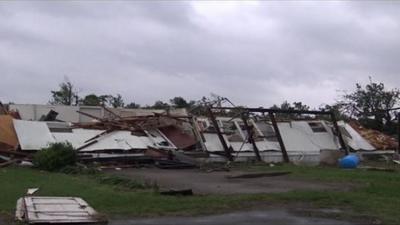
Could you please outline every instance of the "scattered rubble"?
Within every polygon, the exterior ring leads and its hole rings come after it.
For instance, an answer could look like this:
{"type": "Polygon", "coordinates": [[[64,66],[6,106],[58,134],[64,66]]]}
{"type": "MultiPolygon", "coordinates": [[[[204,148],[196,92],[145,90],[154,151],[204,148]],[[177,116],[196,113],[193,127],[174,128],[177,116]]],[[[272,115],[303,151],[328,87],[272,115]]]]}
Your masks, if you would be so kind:
{"type": "Polygon", "coordinates": [[[162,191],[158,192],[162,195],[166,195],[179,196],[189,196],[193,195],[193,193],[192,189],[183,189],[181,190],[172,190],[162,191]]]}
{"type": "Polygon", "coordinates": [[[359,124],[357,121],[352,121],[348,123],[351,126],[364,138],[372,145],[377,149],[382,150],[394,150],[398,148],[398,142],[395,138],[385,134],[376,130],[368,129],[359,124]]]}
{"type": "Polygon", "coordinates": [[[28,188],[27,192],[25,193],[28,195],[32,195],[38,191],[39,191],[39,188],[28,188]]]}
{"type": "Polygon", "coordinates": [[[230,175],[226,176],[226,178],[231,179],[251,178],[268,177],[280,176],[287,175],[291,173],[290,171],[275,171],[273,172],[252,173],[245,173],[234,175],[230,175]]]}

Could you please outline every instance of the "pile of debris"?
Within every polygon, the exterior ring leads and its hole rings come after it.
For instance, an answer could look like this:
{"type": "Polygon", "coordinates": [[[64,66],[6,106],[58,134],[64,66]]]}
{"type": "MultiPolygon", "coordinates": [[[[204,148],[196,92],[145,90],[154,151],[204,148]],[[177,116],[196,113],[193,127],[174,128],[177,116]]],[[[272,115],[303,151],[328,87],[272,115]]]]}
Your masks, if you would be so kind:
{"type": "Polygon", "coordinates": [[[77,150],[82,162],[99,162],[105,164],[120,164],[155,163],[161,167],[171,168],[175,166],[180,168],[194,166],[190,161],[176,157],[177,151],[199,151],[198,142],[194,135],[192,127],[192,118],[186,115],[177,115],[155,112],[144,115],[137,115],[121,116],[109,109],[103,107],[109,114],[105,117],[100,117],[81,111],[75,112],[93,119],[89,122],[65,122],[57,119],[58,112],[51,110],[40,117],[40,121],[18,120],[9,115],[0,115],[0,159],[10,164],[15,158],[27,160],[36,152],[47,147],[52,143],[68,142],[77,150]]]}
{"type": "Polygon", "coordinates": [[[372,145],[377,149],[382,150],[392,150],[397,149],[398,145],[398,141],[395,138],[373,129],[368,129],[364,127],[359,123],[356,121],[350,121],[349,124],[364,138],[372,145]]]}
{"type": "Polygon", "coordinates": [[[19,151],[17,151],[19,146],[19,142],[14,128],[13,123],[14,118],[7,114],[7,111],[1,111],[5,113],[0,115],[0,168],[16,163],[23,161],[29,161],[30,159],[29,154],[19,151]]]}

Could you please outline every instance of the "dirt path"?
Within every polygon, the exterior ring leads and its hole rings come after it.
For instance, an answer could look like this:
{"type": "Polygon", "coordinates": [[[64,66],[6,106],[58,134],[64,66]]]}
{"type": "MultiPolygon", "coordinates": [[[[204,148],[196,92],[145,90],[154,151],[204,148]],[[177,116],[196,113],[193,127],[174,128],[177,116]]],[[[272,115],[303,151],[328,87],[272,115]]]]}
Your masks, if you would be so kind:
{"type": "Polygon", "coordinates": [[[216,172],[208,173],[195,169],[171,170],[152,168],[135,168],[133,169],[126,169],[118,171],[113,170],[106,172],[130,178],[143,180],[149,182],[155,182],[163,189],[192,189],[195,194],[231,194],[244,193],[248,194],[255,193],[272,193],[285,192],[295,190],[346,190],[350,188],[342,184],[321,182],[312,181],[312,182],[291,177],[286,175],[273,177],[244,178],[228,179],[227,176],[237,175],[241,171],[227,172],[216,172]]]}
{"type": "Polygon", "coordinates": [[[110,221],[109,225],[188,225],[186,224],[195,225],[245,225],[249,224],[256,225],[263,225],[267,224],[276,225],[353,225],[353,223],[339,220],[323,218],[309,217],[295,215],[285,210],[265,210],[261,211],[237,212],[218,215],[191,217],[173,217],[151,218],[120,219],[115,219],[110,221]]]}

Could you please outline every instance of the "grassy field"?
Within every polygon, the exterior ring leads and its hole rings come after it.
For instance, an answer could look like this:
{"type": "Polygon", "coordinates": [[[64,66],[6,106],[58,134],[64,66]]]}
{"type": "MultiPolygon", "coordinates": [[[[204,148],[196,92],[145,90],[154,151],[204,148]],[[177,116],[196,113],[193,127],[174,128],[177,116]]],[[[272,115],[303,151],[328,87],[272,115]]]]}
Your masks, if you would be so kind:
{"type": "Polygon", "coordinates": [[[391,165],[390,168],[395,169],[395,172],[369,171],[361,169],[353,170],[346,170],[337,168],[317,167],[306,167],[286,165],[269,168],[264,165],[246,167],[247,170],[260,171],[270,170],[279,171],[292,171],[291,177],[302,178],[312,180],[342,182],[343,184],[351,183],[357,186],[352,191],[344,192],[340,192],[326,191],[322,192],[310,191],[292,192],[274,195],[274,199],[293,202],[293,201],[310,202],[317,207],[335,207],[349,210],[349,216],[372,217],[377,218],[385,224],[400,224],[400,218],[399,214],[400,206],[400,167],[391,165]]]}
{"type": "Polygon", "coordinates": [[[16,200],[25,193],[27,188],[34,187],[40,187],[39,195],[61,196],[77,196],[83,198],[96,209],[101,212],[109,214],[125,214],[141,216],[164,215],[185,215],[208,213],[234,208],[239,208],[244,201],[257,199],[252,196],[204,196],[182,197],[164,196],[160,195],[151,189],[128,189],[120,185],[112,185],[101,182],[88,176],[45,172],[26,168],[17,168],[9,167],[0,169],[0,211],[3,213],[13,213],[15,206],[16,200]]]}
{"type": "Polygon", "coordinates": [[[40,187],[39,195],[66,196],[78,196],[83,198],[99,211],[111,215],[151,216],[156,215],[187,215],[213,213],[260,205],[303,203],[311,204],[316,207],[337,208],[345,209],[346,213],[342,214],[343,218],[360,217],[377,218],[387,224],[400,224],[400,172],[385,172],[354,170],[344,170],[333,168],[300,167],[287,165],[270,168],[264,165],[242,167],[246,170],[261,171],[279,170],[292,171],[291,177],[313,180],[333,181],[356,184],[357,188],[348,192],[342,192],[326,191],[322,192],[314,191],[298,191],[276,194],[267,194],[220,196],[215,195],[184,197],[161,196],[150,189],[128,189],[120,185],[106,184],[88,176],[44,172],[32,169],[11,167],[0,169],[0,213],[12,215],[15,206],[16,200],[25,193],[26,189],[30,187],[40,187]]]}

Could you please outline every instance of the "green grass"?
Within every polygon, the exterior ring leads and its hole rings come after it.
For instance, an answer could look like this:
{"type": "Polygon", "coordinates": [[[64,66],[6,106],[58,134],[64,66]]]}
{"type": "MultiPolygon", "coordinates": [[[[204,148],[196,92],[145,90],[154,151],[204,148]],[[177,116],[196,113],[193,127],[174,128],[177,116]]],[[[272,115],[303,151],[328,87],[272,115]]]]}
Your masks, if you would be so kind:
{"type": "Polygon", "coordinates": [[[39,194],[53,196],[75,196],[83,198],[98,211],[111,215],[118,214],[122,215],[126,214],[136,216],[171,215],[187,215],[212,213],[218,211],[223,211],[234,208],[239,208],[244,201],[255,200],[254,196],[219,196],[215,195],[205,196],[176,197],[172,196],[163,196],[156,193],[151,189],[138,189],[126,188],[125,185],[118,185],[108,181],[105,183],[103,179],[99,179],[95,176],[70,175],[58,173],[52,173],[32,169],[9,167],[0,169],[0,211],[4,214],[12,214],[15,207],[16,200],[26,192],[27,188],[34,187],[40,187],[39,194]]]}
{"type": "Polygon", "coordinates": [[[387,224],[400,224],[400,218],[399,214],[400,206],[400,170],[399,166],[395,167],[391,166],[391,168],[395,168],[396,172],[369,171],[361,169],[347,170],[337,168],[323,167],[311,167],[287,165],[271,167],[263,164],[246,167],[238,166],[246,170],[255,171],[292,171],[290,177],[306,179],[313,181],[319,181],[338,182],[344,185],[351,183],[355,186],[351,191],[345,191],[341,192],[333,191],[295,191],[287,193],[278,194],[274,194],[274,199],[285,201],[311,202],[317,207],[336,207],[351,210],[349,213],[350,216],[365,216],[377,218],[387,224]]]}
{"type": "Polygon", "coordinates": [[[97,179],[90,176],[64,174],[44,172],[32,169],[11,167],[0,169],[0,212],[11,214],[15,207],[16,200],[25,193],[26,189],[30,187],[40,187],[39,195],[64,196],[75,196],[82,197],[98,211],[111,215],[149,216],[160,215],[189,215],[213,213],[252,207],[258,205],[290,204],[298,202],[310,204],[316,207],[337,208],[345,209],[344,218],[359,217],[377,218],[387,224],[400,224],[400,173],[357,170],[345,170],[334,168],[308,167],[284,165],[271,168],[265,165],[243,166],[235,166],[244,170],[259,171],[276,171],[283,170],[292,172],[291,177],[311,180],[338,182],[355,184],[353,190],[345,192],[333,191],[297,191],[275,194],[233,195],[229,196],[214,195],[182,197],[162,196],[149,189],[138,189],[117,184],[122,181],[112,179],[105,182],[101,179],[97,179]]]}

